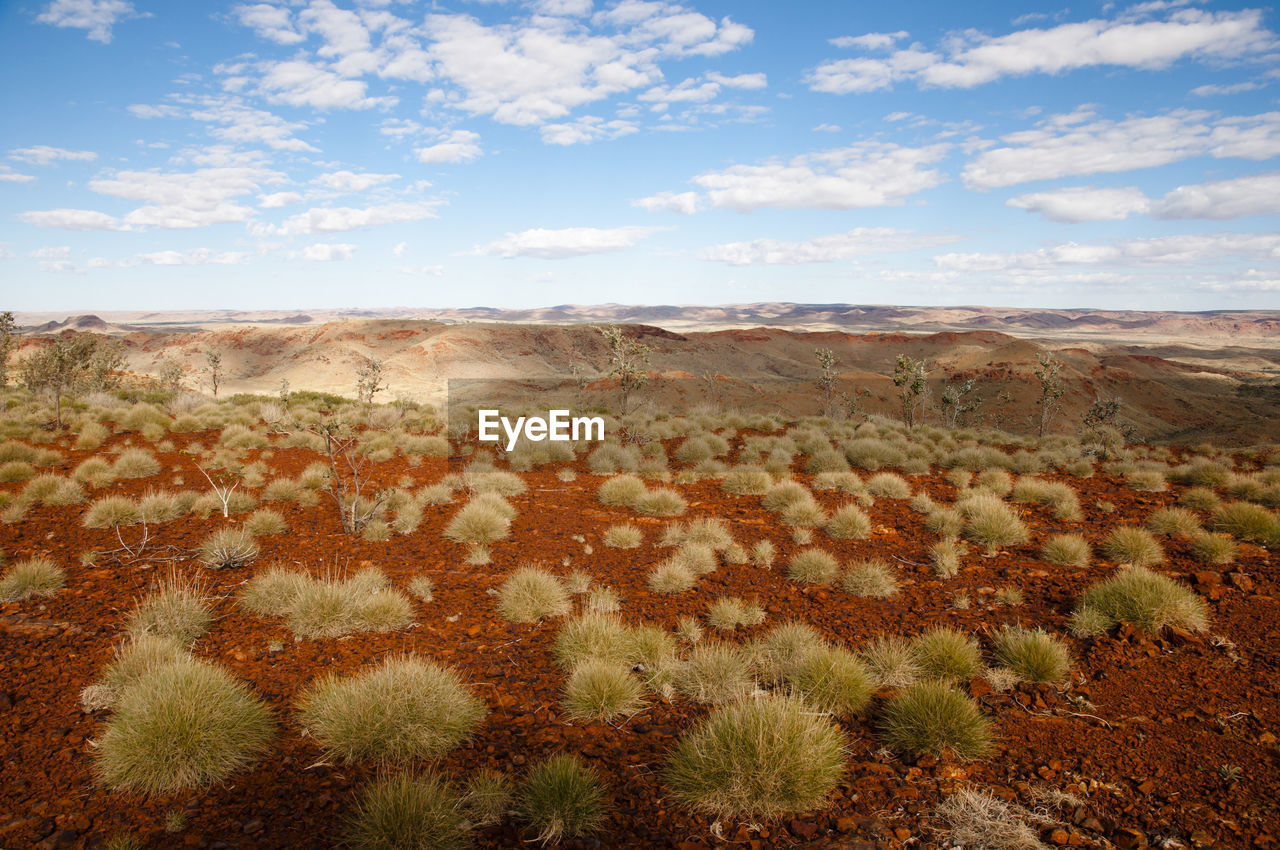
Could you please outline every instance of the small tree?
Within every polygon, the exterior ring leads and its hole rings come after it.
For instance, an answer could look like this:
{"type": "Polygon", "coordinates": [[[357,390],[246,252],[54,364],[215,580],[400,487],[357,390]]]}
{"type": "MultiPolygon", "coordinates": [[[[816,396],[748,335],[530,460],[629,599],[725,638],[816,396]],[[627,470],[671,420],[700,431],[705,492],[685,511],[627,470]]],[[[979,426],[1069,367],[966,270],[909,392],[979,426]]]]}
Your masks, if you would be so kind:
{"type": "Polygon", "coordinates": [[[385,491],[378,491],[369,496],[364,496],[370,485],[366,468],[371,458],[361,450],[358,435],[350,426],[339,420],[330,419],[315,427],[307,430],[322,437],[330,464],[330,479],[325,489],[336,505],[343,531],[348,534],[357,534],[375,517],[390,494],[385,491]]]}
{"type": "Polygon", "coordinates": [[[1037,402],[1040,411],[1038,433],[1040,437],[1044,437],[1050,424],[1062,407],[1060,400],[1065,392],[1065,385],[1060,375],[1061,363],[1051,352],[1043,352],[1037,356],[1037,366],[1034,372],[1040,384],[1040,392],[1037,402]]]}
{"type": "Polygon", "coordinates": [[[205,357],[207,365],[206,370],[208,374],[213,396],[217,397],[222,375],[222,353],[216,349],[210,348],[205,351],[205,357]]]}
{"type": "Polygon", "coordinates": [[[969,415],[978,409],[983,400],[976,392],[975,382],[971,377],[963,380],[951,380],[943,386],[940,396],[939,408],[944,424],[951,428],[962,427],[968,423],[969,415]]]}
{"type": "Polygon", "coordinates": [[[820,374],[816,384],[822,398],[822,414],[831,418],[838,414],[839,400],[836,388],[837,384],[836,357],[833,351],[829,349],[817,349],[815,353],[820,369],[820,374]]]}
{"type": "Polygon", "coordinates": [[[16,331],[16,326],[13,313],[9,311],[0,312],[0,387],[7,385],[8,375],[8,362],[13,350],[16,346],[14,335],[16,331]]]}
{"type": "Polygon", "coordinates": [[[160,362],[157,374],[157,379],[162,388],[167,391],[175,394],[181,391],[183,383],[189,370],[186,365],[172,358],[166,358],[160,362]]]}
{"type": "Polygon", "coordinates": [[[25,387],[34,394],[50,395],[55,408],[55,425],[61,429],[61,409],[63,397],[68,394],[111,388],[117,384],[124,359],[123,347],[118,341],[102,338],[86,333],[63,334],[27,358],[22,364],[21,379],[25,387]]]}
{"type": "Polygon", "coordinates": [[[647,384],[647,367],[652,347],[625,336],[622,329],[613,325],[596,329],[603,336],[610,351],[610,367],[609,376],[618,380],[622,398],[621,415],[625,416],[628,412],[631,395],[647,384]]]}
{"type": "Polygon", "coordinates": [[[901,353],[896,360],[893,381],[898,390],[903,420],[909,428],[923,422],[928,395],[927,371],[923,359],[917,360],[901,353]]]}
{"type": "Polygon", "coordinates": [[[372,359],[358,371],[356,388],[358,401],[366,406],[366,410],[372,406],[375,394],[386,389],[383,379],[383,364],[381,360],[372,359]]]}

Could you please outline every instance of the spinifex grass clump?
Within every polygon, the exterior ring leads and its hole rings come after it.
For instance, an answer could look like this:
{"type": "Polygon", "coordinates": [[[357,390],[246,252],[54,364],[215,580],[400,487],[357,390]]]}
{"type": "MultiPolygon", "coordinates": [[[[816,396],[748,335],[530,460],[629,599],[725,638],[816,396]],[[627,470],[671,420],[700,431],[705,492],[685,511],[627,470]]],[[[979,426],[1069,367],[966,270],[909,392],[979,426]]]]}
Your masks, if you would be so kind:
{"type": "Polygon", "coordinates": [[[722,818],[770,818],[792,812],[803,812],[823,806],[844,773],[845,741],[840,729],[829,719],[795,697],[773,693],[717,709],[683,737],[669,757],[662,777],[675,798],[695,809],[722,818]]]}
{"type": "Polygon", "coordinates": [[[1004,546],[1021,544],[1027,541],[1030,535],[1026,527],[1010,506],[992,494],[974,491],[974,495],[957,502],[957,507],[966,520],[963,533],[966,538],[991,550],[1004,546]]]}
{"type": "Polygon", "coordinates": [[[765,610],[757,603],[746,603],[736,597],[720,597],[710,604],[707,617],[708,623],[714,628],[724,631],[732,631],[741,626],[757,625],[765,620],[765,610]]]}
{"type": "Polygon", "coordinates": [[[851,504],[846,504],[837,509],[825,525],[824,529],[829,536],[838,539],[864,539],[869,535],[872,527],[869,518],[858,506],[851,504]]]}
{"type": "Polygon", "coordinates": [[[971,636],[956,629],[945,627],[936,627],[920,634],[913,642],[913,647],[915,658],[925,676],[949,680],[966,680],[977,674],[982,666],[980,651],[976,640],[971,636]]]}
{"type": "Polygon", "coordinates": [[[1126,564],[1138,567],[1145,567],[1161,563],[1164,559],[1164,554],[1159,544],[1151,533],[1143,528],[1121,527],[1113,530],[1104,541],[1103,551],[1109,558],[1119,564],[1126,564]]]}
{"type": "Polygon", "coordinates": [[[392,588],[382,571],[370,568],[344,578],[336,576],[313,577],[307,573],[273,566],[255,576],[245,587],[239,603],[252,613],[262,616],[284,616],[289,627],[297,636],[309,638],[331,638],[362,631],[392,631],[408,624],[412,616],[412,605],[407,597],[392,588]]]}
{"type": "Polygon", "coordinates": [[[8,569],[0,579],[0,602],[11,602],[20,601],[34,597],[50,597],[65,585],[65,575],[62,569],[49,560],[41,558],[33,558],[17,562],[8,569]]]}
{"type": "Polygon", "coordinates": [[[961,759],[970,760],[982,757],[990,750],[991,724],[972,699],[943,682],[934,680],[918,683],[897,694],[886,704],[881,721],[881,740],[894,751],[906,754],[928,753],[941,757],[948,749],[961,759]]]}
{"type": "Polygon", "coordinates": [[[579,664],[570,677],[565,687],[564,705],[566,717],[572,720],[610,720],[617,716],[633,714],[642,706],[642,684],[626,667],[613,662],[597,659],[591,659],[579,664]]]}
{"type": "Polygon", "coordinates": [[[563,583],[555,576],[537,567],[522,567],[511,574],[499,590],[498,601],[499,612],[507,620],[518,623],[532,623],[540,620],[566,615],[571,609],[570,596],[563,583]]]}
{"type": "Polygon", "coordinates": [[[604,542],[606,546],[622,549],[632,549],[640,546],[644,538],[643,532],[635,526],[630,524],[621,524],[609,527],[604,534],[604,542]]]}
{"type": "Polygon", "coordinates": [[[748,696],[755,688],[752,672],[752,660],[738,646],[727,643],[703,641],[697,644],[675,670],[674,676],[676,689],[688,699],[701,703],[719,703],[732,702],[748,696]]]}
{"type": "Polygon", "coordinates": [[[488,546],[509,536],[512,517],[496,500],[477,498],[468,503],[456,513],[444,530],[444,535],[447,539],[472,546],[469,561],[474,564],[487,563],[489,558],[488,546]]]}
{"type": "Polygon", "coordinates": [[[135,637],[145,634],[171,638],[183,645],[194,643],[207,629],[212,619],[211,601],[205,588],[198,581],[184,579],[175,572],[160,582],[154,593],[142,601],[129,617],[128,630],[135,637]]]}
{"type": "Polygon", "coordinates": [[[1158,509],[1152,512],[1147,518],[1145,523],[1148,529],[1158,535],[1193,538],[1203,531],[1197,516],[1188,509],[1175,507],[1158,509]]]}
{"type": "Polygon", "coordinates": [[[1045,561],[1056,566],[1083,567],[1087,565],[1092,553],[1089,545],[1083,536],[1071,534],[1063,534],[1051,537],[1043,545],[1041,554],[1045,561]]]}
{"type": "Polygon", "coordinates": [[[809,705],[838,717],[847,717],[861,712],[870,701],[873,684],[872,676],[856,655],[840,647],[823,645],[812,650],[800,657],[787,675],[787,682],[793,692],[809,705]]]}
{"type": "Polygon", "coordinates": [[[377,779],[363,791],[354,813],[348,821],[347,843],[359,850],[454,850],[468,845],[469,819],[461,797],[440,777],[431,773],[416,777],[408,773],[397,773],[377,779]]]}
{"type": "Polygon", "coordinates": [[[412,656],[389,659],[378,666],[351,677],[328,676],[305,691],[298,702],[299,719],[305,728],[334,757],[347,761],[370,760],[385,762],[400,762],[437,759],[468,738],[488,712],[483,703],[472,695],[455,671],[412,656]]]}
{"type": "Polygon", "coordinates": [[[849,565],[841,579],[841,585],[848,592],[858,596],[876,598],[887,598],[897,593],[898,587],[896,576],[892,567],[880,560],[858,561],[849,565]]]}
{"type": "Polygon", "coordinates": [[[606,811],[602,785],[594,770],[584,764],[575,754],[558,754],[532,766],[520,789],[517,807],[520,814],[535,832],[535,839],[545,845],[566,838],[580,837],[599,829],[606,811]]]}
{"type": "Polygon", "coordinates": [[[203,541],[197,551],[197,558],[202,564],[213,569],[227,569],[245,566],[257,558],[260,549],[252,534],[243,529],[227,528],[212,534],[203,541]]]}
{"type": "Polygon", "coordinates": [[[253,696],[248,687],[212,664],[183,655],[140,676],[120,693],[115,710],[97,744],[96,769],[104,785],[116,790],[154,795],[171,794],[219,782],[237,770],[252,765],[265,750],[274,732],[269,710],[253,696]]]}
{"type": "Polygon", "coordinates": [[[1071,664],[1070,653],[1064,643],[1052,635],[1038,628],[1031,630],[1020,627],[1006,626],[995,635],[995,655],[1000,664],[1010,669],[1026,682],[1051,683],[1059,681],[1066,676],[1071,664]]]}
{"type": "Polygon", "coordinates": [[[829,553],[821,549],[811,548],[802,551],[791,559],[788,569],[788,576],[794,580],[805,583],[820,584],[830,584],[840,576],[840,566],[837,560],[829,553]]]}
{"type": "Polygon", "coordinates": [[[912,643],[898,635],[880,635],[873,639],[858,653],[869,672],[878,684],[883,687],[901,688],[911,685],[922,675],[923,671],[912,643]]]}
{"type": "Polygon", "coordinates": [[[1280,545],[1280,518],[1262,506],[1246,502],[1232,502],[1217,508],[1213,514],[1212,523],[1214,530],[1231,534],[1238,539],[1257,543],[1272,548],[1280,545]]]}
{"type": "Polygon", "coordinates": [[[1072,618],[1072,633],[1081,636],[1091,636],[1103,634],[1123,622],[1129,622],[1150,633],[1157,633],[1167,626],[1199,631],[1207,627],[1207,616],[1204,601],[1187,587],[1162,574],[1140,567],[1126,567],[1107,579],[1091,585],[1083,594],[1072,618]]]}

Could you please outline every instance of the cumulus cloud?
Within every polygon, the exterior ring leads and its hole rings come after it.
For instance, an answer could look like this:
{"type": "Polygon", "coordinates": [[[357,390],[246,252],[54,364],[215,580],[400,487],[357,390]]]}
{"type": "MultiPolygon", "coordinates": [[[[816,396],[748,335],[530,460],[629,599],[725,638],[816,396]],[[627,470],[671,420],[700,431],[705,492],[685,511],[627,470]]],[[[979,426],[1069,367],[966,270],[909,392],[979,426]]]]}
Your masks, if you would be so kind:
{"type": "Polygon", "coordinates": [[[319,175],[314,181],[330,189],[347,193],[359,193],[399,178],[399,174],[381,174],[369,172],[356,173],[349,170],[340,170],[319,175]]]}
{"type": "Polygon", "coordinates": [[[928,167],[943,157],[949,148],[944,144],[913,148],[886,143],[867,142],[799,156],[788,161],[749,166],[741,165],[697,175],[690,181],[705,190],[710,205],[745,212],[762,208],[797,209],[858,209],[901,204],[911,195],[940,184],[945,179],[939,170],[928,167]]]}
{"type": "Polygon", "coordinates": [[[257,91],[270,101],[298,107],[307,106],[321,110],[340,109],[362,110],[380,106],[394,105],[398,99],[394,97],[367,97],[368,84],[363,80],[344,77],[319,64],[299,59],[263,63],[264,72],[257,85],[257,91]]]}
{"type": "Polygon", "coordinates": [[[303,197],[300,193],[294,192],[280,192],[261,195],[258,198],[260,207],[264,209],[271,209],[284,207],[301,201],[303,197]]]}
{"type": "Polygon", "coordinates": [[[892,33],[869,33],[858,36],[843,36],[830,39],[829,42],[833,45],[840,48],[862,48],[868,50],[879,50],[891,47],[898,41],[907,37],[909,32],[903,31],[899,31],[892,33]]]}
{"type": "Polygon", "coordinates": [[[675,193],[664,191],[655,195],[633,201],[632,205],[650,212],[666,211],[675,212],[687,215],[692,214],[700,208],[700,202],[697,193],[693,192],[675,193]]]}
{"type": "Polygon", "coordinates": [[[78,209],[60,208],[50,210],[22,212],[19,217],[25,222],[36,226],[81,231],[105,230],[114,231],[125,231],[134,229],[113,216],[99,211],[78,209]]]}
{"type": "Polygon", "coordinates": [[[94,161],[97,157],[97,153],[90,151],[75,151],[43,145],[29,147],[13,149],[9,151],[9,158],[18,161],[43,166],[59,160],[76,161],[94,161]]]}
{"type": "Polygon", "coordinates": [[[547,259],[558,259],[610,252],[632,247],[653,233],[666,228],[633,226],[608,229],[582,227],[553,230],[539,228],[516,233],[509,233],[502,239],[476,247],[465,253],[475,256],[497,256],[505,258],[528,257],[547,259]]]}
{"type": "Polygon", "coordinates": [[[986,149],[964,167],[963,180],[970,188],[989,189],[1037,180],[1102,173],[1113,173],[1163,165],[1201,155],[1261,160],[1280,155],[1280,112],[1220,118],[1207,111],[1179,109],[1153,116],[1137,116],[1119,120],[1101,119],[1088,110],[1047,117],[1033,129],[1002,136],[1000,145],[986,149]]]}
{"type": "Polygon", "coordinates": [[[247,221],[255,215],[252,208],[236,202],[235,198],[254,193],[265,184],[282,182],[283,176],[277,172],[255,165],[229,165],[198,169],[190,172],[121,171],[91,180],[88,187],[99,193],[147,203],[124,216],[124,222],[130,226],[181,229],[202,227],[220,223],[247,221]]]}
{"type": "MultiPolygon", "coordinates": [[[[864,57],[824,61],[806,77],[811,89],[837,94],[882,90],[906,80],[925,87],[970,88],[1004,77],[1034,74],[1057,74],[1088,67],[1165,68],[1180,60],[1222,61],[1266,53],[1276,48],[1276,38],[1263,24],[1263,11],[1255,9],[1217,12],[1149,4],[1143,9],[1127,11],[1115,18],[1063,24],[1046,29],[1030,28],[995,37],[971,30],[951,34],[936,50],[917,44],[893,51],[886,58],[864,57]],[[1157,12],[1165,12],[1161,19],[1152,19],[1157,12]]],[[[878,50],[889,46],[882,34],[870,34],[861,42],[852,38],[837,40],[837,46],[878,50]]]]}
{"type": "Polygon", "coordinates": [[[346,243],[317,243],[303,249],[299,254],[303,259],[310,261],[334,261],[351,259],[358,249],[357,245],[346,243]]]}
{"type": "Polygon", "coordinates": [[[135,10],[131,2],[123,0],[56,0],[48,4],[37,18],[38,22],[65,28],[86,29],[88,39],[107,44],[111,42],[113,36],[112,29],[115,23],[122,18],[135,15],[135,10]]]}
{"type": "Polygon", "coordinates": [[[722,244],[708,248],[700,255],[702,259],[724,262],[731,265],[781,264],[788,265],[849,260],[872,254],[907,251],[938,246],[956,241],[958,237],[946,234],[930,234],[885,227],[856,228],[844,233],[825,235],[799,242],[767,239],[722,244]]]}
{"type": "Polygon", "coordinates": [[[1031,251],[1004,253],[952,253],[936,256],[933,261],[941,269],[965,272],[1056,271],[1078,267],[1105,267],[1116,268],[1149,266],[1212,265],[1228,260],[1280,260],[1280,233],[1218,233],[1214,234],[1192,234],[1167,237],[1139,238],[1103,243],[1079,243],[1069,242],[1031,251]]]}
{"type": "Polygon", "coordinates": [[[1132,214],[1147,212],[1149,208],[1149,200],[1142,191],[1134,187],[1099,188],[1079,187],[1023,195],[1009,199],[1005,205],[1037,213],[1052,221],[1075,223],[1087,221],[1120,220],[1132,214]]]}
{"type": "Polygon", "coordinates": [[[14,171],[10,166],[4,165],[0,165],[0,182],[24,183],[36,180],[35,176],[29,175],[14,171]]]}
{"type": "Polygon", "coordinates": [[[285,45],[293,45],[305,40],[305,36],[298,31],[291,14],[287,8],[264,3],[236,6],[233,11],[237,16],[241,24],[250,28],[260,37],[285,45]]]}
{"type": "Polygon", "coordinates": [[[1007,201],[1006,205],[1037,213],[1050,220],[1069,223],[1123,219],[1134,214],[1148,214],[1159,219],[1227,219],[1280,213],[1280,172],[1177,187],[1160,198],[1152,199],[1135,187],[1099,188],[1090,187],[1070,188],[1018,196],[1007,201]]]}
{"type": "Polygon", "coordinates": [[[455,130],[445,135],[435,144],[415,149],[414,153],[421,163],[463,163],[473,161],[482,154],[479,134],[469,130],[455,130]]]}
{"type": "Polygon", "coordinates": [[[376,226],[428,219],[437,217],[436,208],[442,204],[440,200],[413,202],[398,202],[361,208],[341,207],[314,208],[290,217],[278,225],[258,225],[253,230],[259,235],[300,235],[341,232],[376,226]]]}
{"type": "Polygon", "coordinates": [[[571,122],[548,124],[539,129],[544,143],[564,146],[579,144],[588,144],[600,140],[613,139],[638,132],[638,126],[633,122],[621,119],[608,120],[595,116],[584,116],[571,122]]]}

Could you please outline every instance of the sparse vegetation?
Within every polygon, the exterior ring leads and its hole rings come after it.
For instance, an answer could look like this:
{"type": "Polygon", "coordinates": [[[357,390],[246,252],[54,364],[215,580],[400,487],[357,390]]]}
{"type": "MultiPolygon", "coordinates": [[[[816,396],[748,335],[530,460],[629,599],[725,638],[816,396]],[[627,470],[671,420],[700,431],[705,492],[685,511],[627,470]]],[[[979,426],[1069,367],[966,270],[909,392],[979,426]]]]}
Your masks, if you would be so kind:
{"type": "Polygon", "coordinates": [[[14,563],[0,578],[0,602],[15,602],[37,597],[51,597],[65,585],[65,572],[51,561],[41,558],[32,558],[14,563]]]}
{"type": "Polygon", "coordinates": [[[680,739],[663,772],[663,780],[676,799],[695,809],[723,818],[772,818],[788,812],[803,812],[822,806],[844,773],[845,741],[838,727],[795,698],[774,694],[719,708],[680,739]]]}
{"type": "Polygon", "coordinates": [[[599,777],[574,754],[557,754],[534,765],[526,776],[519,790],[517,807],[520,815],[535,832],[535,840],[545,845],[567,838],[574,838],[590,834],[600,826],[606,811],[604,792],[599,777]]]}
{"type": "Polygon", "coordinates": [[[991,722],[971,699],[942,681],[926,681],[911,686],[894,696],[885,706],[880,725],[882,741],[894,751],[906,754],[929,753],[939,757],[949,750],[958,758],[966,760],[981,758],[989,751],[991,740],[991,722]]]}
{"type": "Polygon", "coordinates": [[[1041,552],[1043,559],[1052,565],[1068,567],[1083,567],[1087,565],[1092,554],[1090,546],[1083,536],[1072,534],[1051,536],[1045,543],[1041,552]]]}
{"type": "Polygon", "coordinates": [[[522,567],[511,574],[500,588],[498,599],[498,609],[502,616],[509,621],[519,623],[530,623],[567,614],[572,609],[569,594],[563,583],[554,575],[535,567],[522,567]]]}
{"type": "Polygon", "coordinates": [[[1150,633],[1156,633],[1167,627],[1177,627],[1198,631],[1207,628],[1207,615],[1203,601],[1187,587],[1163,575],[1138,566],[1125,567],[1109,578],[1092,585],[1084,592],[1072,618],[1072,632],[1081,636],[1099,635],[1124,622],[1129,622],[1150,633]]]}
{"type": "Polygon", "coordinates": [[[348,821],[347,840],[350,845],[361,850],[453,850],[469,845],[470,826],[461,796],[436,774],[430,772],[417,777],[404,771],[377,778],[363,790],[355,810],[348,821]]]}
{"type": "Polygon", "coordinates": [[[1121,527],[1113,530],[1107,537],[1103,544],[1103,551],[1110,559],[1118,564],[1124,564],[1141,567],[1145,567],[1161,563],[1164,559],[1164,554],[1159,544],[1151,533],[1145,529],[1130,527],[1121,527]]]}
{"type": "Polygon", "coordinates": [[[348,678],[331,674],[307,689],[298,700],[299,721],[331,756],[345,761],[369,760],[397,763],[436,759],[467,739],[487,714],[484,704],[471,694],[455,671],[412,656],[387,659],[380,664],[348,678]]]}
{"type": "Polygon", "coordinates": [[[1058,639],[1039,628],[1031,630],[1007,626],[995,634],[994,640],[996,657],[999,663],[1016,673],[1020,679],[1032,682],[1057,682],[1066,676],[1071,664],[1070,654],[1066,646],[1058,639]]]}

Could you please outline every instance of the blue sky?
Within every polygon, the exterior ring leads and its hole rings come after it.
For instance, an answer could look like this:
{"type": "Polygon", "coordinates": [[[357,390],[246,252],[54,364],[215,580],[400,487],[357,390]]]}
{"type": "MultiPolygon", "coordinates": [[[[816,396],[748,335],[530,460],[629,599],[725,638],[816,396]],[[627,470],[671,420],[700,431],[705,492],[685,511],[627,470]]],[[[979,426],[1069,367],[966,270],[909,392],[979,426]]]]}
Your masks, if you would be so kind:
{"type": "Polygon", "coordinates": [[[702,2],[554,0],[416,3],[375,0],[296,0],[255,3],[162,3],[143,0],[0,2],[0,271],[4,308],[29,311],[106,309],[535,306],[569,303],[705,304],[780,301],[1206,310],[1280,307],[1280,39],[1274,10],[1233,3],[1032,4],[702,2]]]}

